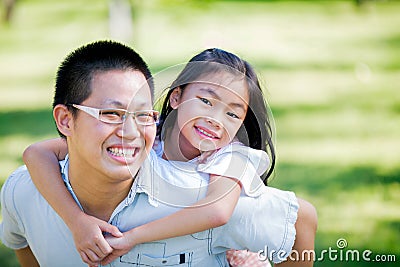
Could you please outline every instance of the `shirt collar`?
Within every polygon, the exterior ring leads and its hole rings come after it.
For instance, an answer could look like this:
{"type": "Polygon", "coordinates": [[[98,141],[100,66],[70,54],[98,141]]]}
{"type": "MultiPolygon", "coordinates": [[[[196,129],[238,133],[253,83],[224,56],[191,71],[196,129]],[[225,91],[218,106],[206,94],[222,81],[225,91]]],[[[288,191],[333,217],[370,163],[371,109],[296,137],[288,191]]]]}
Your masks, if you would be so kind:
{"type": "MultiPolygon", "coordinates": [[[[71,185],[69,178],[69,155],[67,154],[64,160],[60,161],[59,162],[62,178],[67,189],[69,191],[81,210],[83,210],[83,208],[78,199],[71,185]]],[[[133,202],[136,195],[137,189],[137,183],[138,177],[141,177],[140,173],[142,172],[141,168],[127,196],[116,209],[113,214],[117,213],[125,206],[129,205],[133,202]]],[[[111,218],[113,217],[112,215],[111,218]]]]}
{"type": "Polygon", "coordinates": [[[83,208],[78,199],[76,195],[73,190],[69,180],[68,172],[69,168],[69,155],[67,154],[64,160],[60,161],[59,162],[62,178],[67,189],[69,191],[76,202],[81,210],[83,210],[83,208]]]}

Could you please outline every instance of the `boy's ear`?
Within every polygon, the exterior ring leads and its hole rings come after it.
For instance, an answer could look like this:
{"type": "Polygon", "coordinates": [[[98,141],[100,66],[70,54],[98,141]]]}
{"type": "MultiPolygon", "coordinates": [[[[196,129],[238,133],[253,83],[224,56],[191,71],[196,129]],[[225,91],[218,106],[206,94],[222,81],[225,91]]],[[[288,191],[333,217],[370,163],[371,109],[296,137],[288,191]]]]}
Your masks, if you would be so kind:
{"type": "Polygon", "coordinates": [[[180,87],[176,87],[172,92],[169,99],[170,102],[170,106],[174,109],[175,109],[179,106],[180,102],[181,92],[182,92],[180,87]]]}
{"type": "Polygon", "coordinates": [[[54,107],[53,111],[53,115],[56,125],[60,132],[66,136],[70,136],[71,134],[71,130],[73,126],[73,119],[72,113],[68,110],[67,106],[60,104],[59,104],[54,107]]]}

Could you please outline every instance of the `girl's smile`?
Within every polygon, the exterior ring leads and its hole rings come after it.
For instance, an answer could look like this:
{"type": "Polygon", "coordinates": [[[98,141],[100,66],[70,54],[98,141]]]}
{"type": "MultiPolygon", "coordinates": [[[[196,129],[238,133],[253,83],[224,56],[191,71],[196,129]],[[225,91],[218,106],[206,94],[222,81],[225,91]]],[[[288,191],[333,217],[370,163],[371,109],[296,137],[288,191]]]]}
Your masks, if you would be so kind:
{"type": "Polygon", "coordinates": [[[210,130],[201,126],[194,126],[195,129],[198,134],[202,137],[213,139],[220,139],[217,134],[210,130]]]}

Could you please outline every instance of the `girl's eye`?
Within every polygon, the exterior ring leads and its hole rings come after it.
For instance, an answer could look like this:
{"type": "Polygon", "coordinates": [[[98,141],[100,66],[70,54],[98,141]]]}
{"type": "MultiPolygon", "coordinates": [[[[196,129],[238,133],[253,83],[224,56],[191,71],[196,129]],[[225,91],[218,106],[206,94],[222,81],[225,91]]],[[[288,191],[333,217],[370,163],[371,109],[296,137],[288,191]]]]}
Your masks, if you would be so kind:
{"type": "Polygon", "coordinates": [[[238,119],[239,119],[239,116],[234,113],[230,112],[227,112],[227,115],[233,118],[238,119]]]}
{"type": "Polygon", "coordinates": [[[199,97],[200,101],[201,101],[206,104],[212,106],[211,102],[207,99],[205,98],[199,97]]]}

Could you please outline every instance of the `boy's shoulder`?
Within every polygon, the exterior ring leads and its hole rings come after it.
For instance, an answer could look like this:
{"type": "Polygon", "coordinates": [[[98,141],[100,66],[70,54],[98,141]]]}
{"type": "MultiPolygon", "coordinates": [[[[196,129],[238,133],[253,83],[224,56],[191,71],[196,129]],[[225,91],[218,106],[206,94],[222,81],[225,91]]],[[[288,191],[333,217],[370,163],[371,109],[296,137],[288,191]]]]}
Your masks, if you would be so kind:
{"type": "Polygon", "coordinates": [[[16,186],[17,187],[22,187],[22,190],[25,185],[25,184],[31,180],[29,172],[26,166],[24,165],[19,167],[14,171],[11,174],[6,180],[3,186],[2,187],[2,191],[15,191],[16,186]]]}
{"type": "Polygon", "coordinates": [[[7,209],[11,213],[14,209],[14,213],[18,207],[28,206],[25,204],[30,203],[30,201],[34,198],[36,194],[40,194],[33,183],[29,173],[26,166],[21,166],[14,171],[7,179],[1,189],[1,203],[2,207],[7,209]]]}

